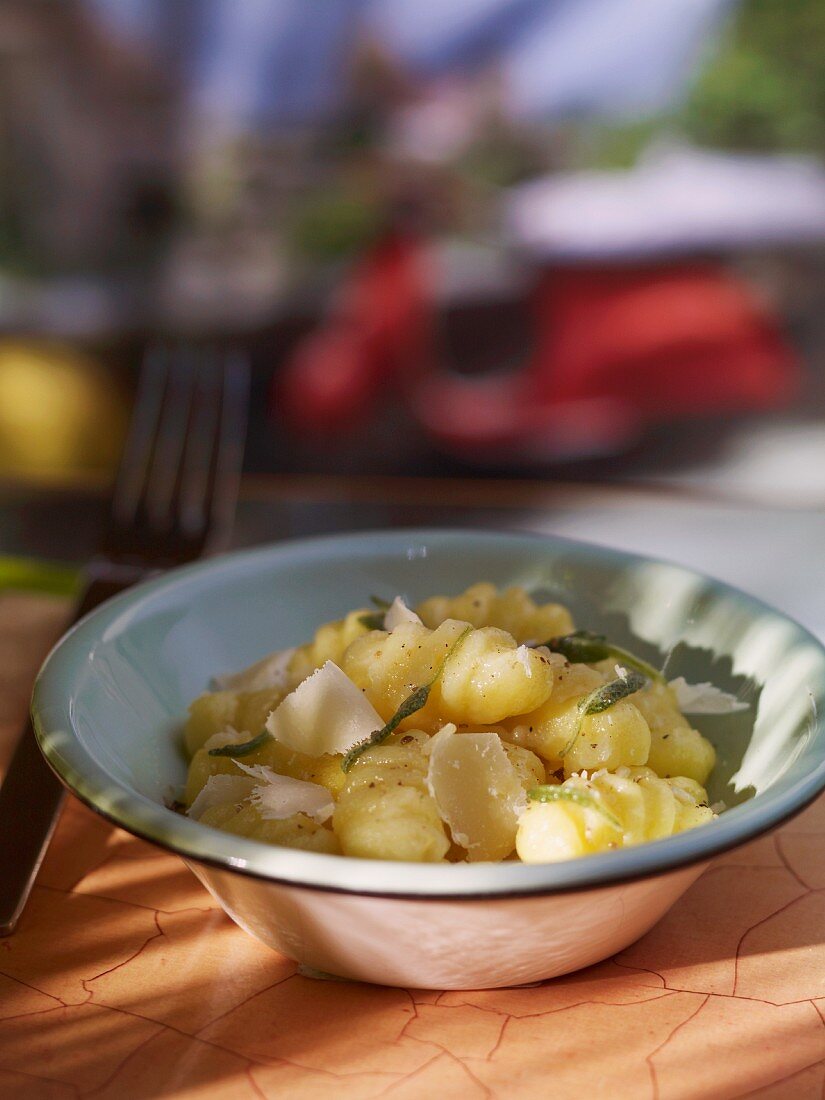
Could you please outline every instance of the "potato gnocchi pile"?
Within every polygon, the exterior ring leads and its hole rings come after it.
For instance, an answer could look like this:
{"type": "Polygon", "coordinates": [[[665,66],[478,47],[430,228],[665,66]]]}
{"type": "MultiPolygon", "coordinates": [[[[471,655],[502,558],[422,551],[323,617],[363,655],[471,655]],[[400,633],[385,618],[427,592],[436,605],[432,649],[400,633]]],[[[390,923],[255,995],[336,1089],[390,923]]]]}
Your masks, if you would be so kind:
{"type": "MultiPolygon", "coordinates": [[[[714,817],[704,786],[715,762],[714,749],[679,710],[680,683],[668,684],[657,670],[600,636],[576,630],[567,609],[556,603],[537,604],[525,590],[478,583],[457,597],[432,597],[412,611],[400,598],[320,627],[311,642],[295,650],[273,654],[245,671],[225,678],[191,704],[184,738],[191,757],[186,794],[187,813],[206,825],[280,846],[365,858],[421,862],[522,860],[529,863],[559,861],[664,837],[706,823],[714,817]]],[[[715,697],[734,702],[706,684],[715,697]]]]}

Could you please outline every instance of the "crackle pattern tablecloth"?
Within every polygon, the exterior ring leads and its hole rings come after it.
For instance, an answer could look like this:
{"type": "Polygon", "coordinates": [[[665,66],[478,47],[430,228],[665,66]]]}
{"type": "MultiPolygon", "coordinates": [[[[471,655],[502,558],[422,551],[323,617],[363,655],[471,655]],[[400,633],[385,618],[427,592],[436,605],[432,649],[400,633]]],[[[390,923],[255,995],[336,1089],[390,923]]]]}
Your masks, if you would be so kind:
{"type": "MultiPolygon", "coordinates": [[[[777,832],[717,860],[652,933],[617,957],[580,973],[529,988],[470,992],[403,990],[305,978],[292,962],[266,949],[233,925],[178,859],[120,832],[71,799],[64,813],[19,930],[0,944],[0,1093],[4,1098],[271,1097],[305,1100],[389,1098],[393,1100],[623,1098],[821,1098],[825,1081],[825,799],[777,832]]],[[[61,604],[42,598],[4,596],[0,601],[0,768],[22,714],[34,667],[65,613],[61,604]]]]}

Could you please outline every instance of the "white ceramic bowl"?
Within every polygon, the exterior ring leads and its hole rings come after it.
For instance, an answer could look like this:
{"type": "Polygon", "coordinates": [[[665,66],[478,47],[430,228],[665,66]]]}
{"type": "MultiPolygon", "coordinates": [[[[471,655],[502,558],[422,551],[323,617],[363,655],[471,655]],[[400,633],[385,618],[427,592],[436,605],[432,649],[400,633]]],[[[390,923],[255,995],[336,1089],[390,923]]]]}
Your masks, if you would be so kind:
{"type": "Polygon", "coordinates": [[[54,770],[80,799],[123,828],[179,854],[234,920],[260,940],[313,969],[369,982],[438,989],[496,987],[531,982],[575,970],[618,952],[647,931],[701,873],[714,854],[739,845],[796,813],[825,788],[825,733],[816,716],[825,706],[825,651],[804,629],[749,596],[683,568],[564,540],[471,531],[401,531],[341,536],[275,545],[179,569],[110,601],[73,628],[50,655],[37,681],[32,710],[41,747],[54,770]],[[605,633],[651,660],[667,663],[668,674],[696,682],[709,680],[749,701],[749,710],[699,723],[716,744],[719,762],[708,789],[731,807],[714,823],[664,840],[559,864],[414,864],[362,860],[281,849],[213,830],[166,808],[187,772],[178,734],[189,701],[206,688],[211,675],[246,666],[267,652],[302,642],[321,623],[365,602],[369,595],[406,594],[412,603],[437,592],[454,593],[483,578],[501,585],[518,583],[570,605],[578,624],[605,633]]]}

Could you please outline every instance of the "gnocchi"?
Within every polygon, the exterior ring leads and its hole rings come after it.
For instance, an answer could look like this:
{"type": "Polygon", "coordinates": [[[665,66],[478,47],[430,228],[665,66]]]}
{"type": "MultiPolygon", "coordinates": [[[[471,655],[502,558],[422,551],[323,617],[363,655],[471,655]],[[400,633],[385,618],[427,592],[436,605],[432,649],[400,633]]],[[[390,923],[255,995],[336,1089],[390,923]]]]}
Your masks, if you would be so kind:
{"type": "Polygon", "coordinates": [[[420,862],[500,861],[553,862],[642,843],[705,824],[715,818],[704,787],[716,761],[713,747],[680,711],[676,693],[656,669],[596,635],[576,631],[569,611],[559,603],[538,602],[521,587],[499,590],[485,581],[456,596],[435,596],[410,609],[400,598],[356,611],[318,628],[310,642],[288,653],[270,655],[192,701],[183,736],[190,759],[184,804],[202,824],[271,844],[360,858],[420,862]]]}

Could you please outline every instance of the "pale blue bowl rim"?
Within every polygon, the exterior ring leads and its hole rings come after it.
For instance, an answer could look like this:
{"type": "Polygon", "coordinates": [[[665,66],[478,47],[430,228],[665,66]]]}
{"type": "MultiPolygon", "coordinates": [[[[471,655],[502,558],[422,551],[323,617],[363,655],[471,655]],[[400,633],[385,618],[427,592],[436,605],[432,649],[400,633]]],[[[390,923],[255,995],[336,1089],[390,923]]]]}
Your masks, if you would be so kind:
{"type": "Polygon", "coordinates": [[[134,613],[174,589],[224,582],[274,561],[317,557],[321,563],[357,552],[378,553],[396,550],[411,542],[450,547],[480,540],[540,549],[542,543],[605,561],[664,564],[734,599],[760,614],[769,614],[792,625],[800,638],[819,650],[825,661],[825,649],[816,637],[788,616],[748,593],[689,568],[641,555],[552,535],[484,529],[407,528],[338,534],[284,541],[233,552],[172,570],[112,598],[74,625],[52,649],[38,674],[31,703],[37,740],[50,766],[69,789],[88,806],[123,829],[192,861],[282,884],[318,890],[415,899],[476,899],[569,892],[661,875],[689,865],[703,863],[766,832],[806,808],[825,788],[825,737],[816,716],[818,761],[813,769],[789,784],[782,776],[772,787],[722,814],[714,823],[668,838],[612,852],[554,864],[417,864],[367,860],[278,848],[203,826],[127,787],[110,775],[80,741],[74,726],[74,697],[91,649],[114,629],[126,630],[134,613]],[[58,747],[52,736],[59,730],[63,736],[58,747]],[[114,790],[118,804],[109,805],[114,790]]]}

